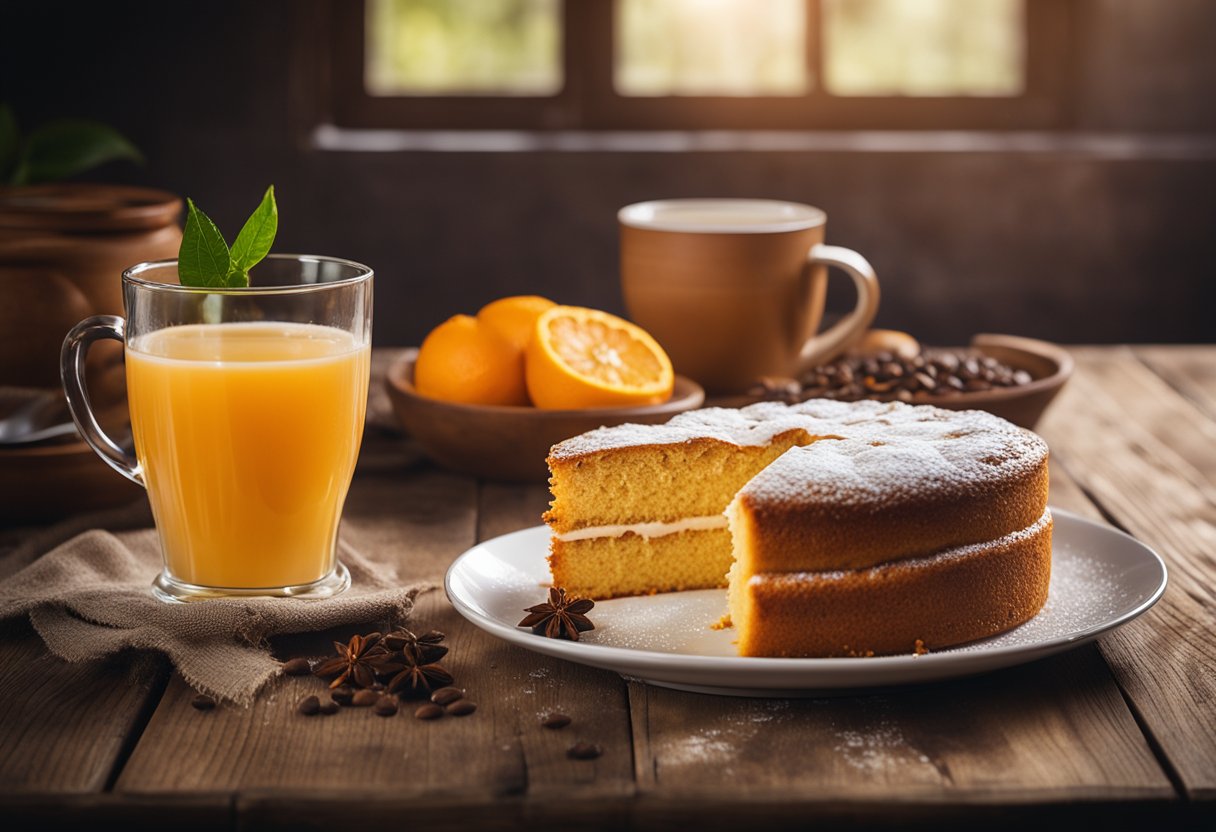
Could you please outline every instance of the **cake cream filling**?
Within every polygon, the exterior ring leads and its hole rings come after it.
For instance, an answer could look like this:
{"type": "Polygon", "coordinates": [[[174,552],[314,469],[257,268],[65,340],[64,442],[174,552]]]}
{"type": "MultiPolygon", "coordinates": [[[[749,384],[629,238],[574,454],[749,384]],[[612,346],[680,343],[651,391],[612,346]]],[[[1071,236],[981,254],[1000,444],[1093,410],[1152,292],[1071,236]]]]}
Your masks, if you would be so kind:
{"type": "Polygon", "coordinates": [[[727,520],[724,514],[688,517],[669,522],[648,522],[594,526],[577,529],[556,535],[556,539],[565,542],[602,538],[618,538],[631,533],[646,539],[655,538],[687,531],[701,531],[727,528],[727,520]]]}

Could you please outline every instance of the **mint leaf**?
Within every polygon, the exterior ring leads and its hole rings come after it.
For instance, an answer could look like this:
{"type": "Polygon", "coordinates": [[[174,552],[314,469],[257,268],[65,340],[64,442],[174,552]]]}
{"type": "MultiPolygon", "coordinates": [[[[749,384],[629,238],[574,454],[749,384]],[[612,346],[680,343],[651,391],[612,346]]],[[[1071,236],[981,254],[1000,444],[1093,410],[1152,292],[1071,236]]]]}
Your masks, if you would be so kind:
{"type": "Polygon", "coordinates": [[[97,122],[77,119],[60,119],[46,124],[33,131],[26,137],[18,163],[11,180],[13,185],[19,185],[60,180],[110,161],[121,159],[143,162],[143,157],[132,143],[111,127],[97,122]]]}
{"type": "Polygon", "coordinates": [[[201,287],[222,287],[236,285],[247,285],[247,279],[242,283],[230,283],[228,279],[231,258],[228,247],[218,229],[208,216],[196,207],[192,200],[187,198],[188,214],[178,257],[179,278],[182,285],[201,287]]]}
{"type": "Polygon", "coordinates": [[[277,232],[278,218],[277,206],[274,195],[274,188],[272,184],[266,191],[261,202],[241,229],[232,247],[228,278],[231,286],[231,280],[238,277],[244,280],[241,285],[249,285],[248,271],[267,255],[272,245],[277,232]]]}

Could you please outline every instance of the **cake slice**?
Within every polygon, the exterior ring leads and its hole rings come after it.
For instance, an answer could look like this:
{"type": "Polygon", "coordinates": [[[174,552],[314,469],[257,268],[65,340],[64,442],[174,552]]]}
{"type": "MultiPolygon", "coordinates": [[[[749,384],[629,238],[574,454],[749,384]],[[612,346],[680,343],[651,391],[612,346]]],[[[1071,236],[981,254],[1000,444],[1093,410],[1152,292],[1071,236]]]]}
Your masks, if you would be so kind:
{"type": "Polygon", "coordinates": [[[662,426],[625,426],[597,430],[554,446],[550,456],[553,508],[544,516],[554,532],[549,560],[554,583],[575,594],[598,598],[730,585],[730,609],[743,655],[846,655],[911,650],[919,639],[932,648],[997,633],[1033,616],[1044,602],[1050,569],[1050,517],[1047,513],[1047,446],[1037,436],[989,414],[894,404],[813,401],[791,406],[767,402],[738,410],[708,409],[683,414],[662,426]]]}
{"type": "MultiPolygon", "coordinates": [[[[788,449],[818,438],[801,427],[755,437],[755,444],[740,444],[738,433],[723,424],[695,428],[676,426],[625,426],[592,432],[555,446],[550,455],[552,508],[543,516],[553,532],[549,561],[555,584],[575,594],[596,599],[723,586],[733,558],[725,510],[741,487],[788,449]]],[[[728,422],[731,411],[724,411],[720,422],[728,422]]]]}

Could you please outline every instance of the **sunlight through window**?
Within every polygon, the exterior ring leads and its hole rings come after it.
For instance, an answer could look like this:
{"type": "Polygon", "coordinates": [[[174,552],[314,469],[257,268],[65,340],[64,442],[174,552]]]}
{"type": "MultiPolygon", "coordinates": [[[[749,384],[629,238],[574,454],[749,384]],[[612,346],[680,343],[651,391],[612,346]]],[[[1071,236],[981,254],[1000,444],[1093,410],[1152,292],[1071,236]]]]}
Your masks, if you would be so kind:
{"type": "Polygon", "coordinates": [[[561,33],[561,0],[367,0],[365,86],[372,95],[470,95],[541,96],[555,94],[562,88],[561,33]]]}
{"type": "Polygon", "coordinates": [[[624,96],[698,95],[705,96],[789,96],[805,94],[810,85],[806,48],[806,3],[802,0],[617,0],[615,23],[616,36],[615,89],[624,96]]]}

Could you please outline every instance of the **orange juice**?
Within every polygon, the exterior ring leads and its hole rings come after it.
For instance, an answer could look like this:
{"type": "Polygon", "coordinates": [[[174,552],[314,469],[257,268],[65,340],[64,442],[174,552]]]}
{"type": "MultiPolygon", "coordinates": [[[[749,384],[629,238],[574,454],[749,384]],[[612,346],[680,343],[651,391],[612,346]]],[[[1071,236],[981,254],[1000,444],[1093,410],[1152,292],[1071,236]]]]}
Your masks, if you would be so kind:
{"type": "Polygon", "coordinates": [[[367,402],[370,348],[345,331],[326,326],[286,323],[224,323],[167,327],[136,338],[126,349],[129,406],[136,451],[159,532],[168,570],[179,581],[201,586],[245,589],[305,585],[326,576],[335,566],[335,546],[339,519],[358,454],[367,402]]]}

